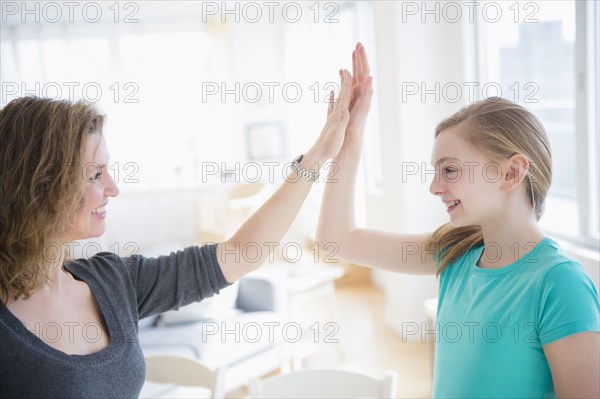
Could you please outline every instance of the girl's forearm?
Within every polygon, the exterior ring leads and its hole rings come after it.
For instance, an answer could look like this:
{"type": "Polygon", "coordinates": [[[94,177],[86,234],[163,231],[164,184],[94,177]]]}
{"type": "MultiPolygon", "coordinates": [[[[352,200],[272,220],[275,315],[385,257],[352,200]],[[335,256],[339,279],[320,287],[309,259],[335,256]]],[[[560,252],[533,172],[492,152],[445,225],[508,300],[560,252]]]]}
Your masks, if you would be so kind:
{"type": "Polygon", "coordinates": [[[361,142],[348,136],[338,156],[332,159],[334,167],[329,169],[336,172],[326,184],[322,201],[316,236],[316,242],[324,248],[333,243],[339,251],[343,248],[343,240],[355,227],[354,204],[356,180],[361,154],[361,142]]]}

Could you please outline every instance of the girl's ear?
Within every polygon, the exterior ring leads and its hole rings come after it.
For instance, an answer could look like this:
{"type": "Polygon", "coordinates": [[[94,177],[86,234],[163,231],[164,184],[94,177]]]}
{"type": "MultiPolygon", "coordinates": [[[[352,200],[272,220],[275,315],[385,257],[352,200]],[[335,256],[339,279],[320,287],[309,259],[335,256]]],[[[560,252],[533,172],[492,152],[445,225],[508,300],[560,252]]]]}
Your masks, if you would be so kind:
{"type": "Polygon", "coordinates": [[[504,172],[504,178],[502,184],[502,189],[508,192],[513,190],[521,184],[527,175],[529,171],[529,159],[524,155],[519,153],[514,155],[508,159],[505,165],[504,172]]]}

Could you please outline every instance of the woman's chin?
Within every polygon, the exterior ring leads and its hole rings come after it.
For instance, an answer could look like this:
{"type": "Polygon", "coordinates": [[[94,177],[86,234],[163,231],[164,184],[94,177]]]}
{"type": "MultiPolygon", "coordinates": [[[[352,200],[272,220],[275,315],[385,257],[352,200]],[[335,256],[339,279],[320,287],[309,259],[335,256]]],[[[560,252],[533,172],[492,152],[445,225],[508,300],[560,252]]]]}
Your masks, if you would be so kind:
{"type": "Polygon", "coordinates": [[[105,232],[105,228],[104,228],[97,230],[90,234],[88,238],[97,238],[102,236],[105,232]]]}
{"type": "Polygon", "coordinates": [[[96,238],[100,237],[105,233],[105,229],[103,225],[101,228],[99,227],[90,231],[89,231],[81,238],[80,239],[84,240],[96,238]]]}

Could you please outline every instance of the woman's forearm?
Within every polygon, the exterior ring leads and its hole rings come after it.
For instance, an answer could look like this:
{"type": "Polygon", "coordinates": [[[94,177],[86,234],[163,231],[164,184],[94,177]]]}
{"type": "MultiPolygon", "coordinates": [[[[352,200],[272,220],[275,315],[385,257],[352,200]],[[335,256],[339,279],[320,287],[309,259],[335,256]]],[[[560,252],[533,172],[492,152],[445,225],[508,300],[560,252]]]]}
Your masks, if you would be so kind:
{"type": "MultiPolygon", "coordinates": [[[[269,256],[271,250],[282,238],[297,215],[311,188],[313,183],[291,171],[286,180],[272,196],[240,227],[230,239],[219,244],[217,251],[218,260],[225,278],[230,282],[235,281],[247,273],[260,267],[269,256]]],[[[322,166],[326,159],[315,151],[309,151],[304,156],[300,164],[308,170],[315,165],[322,166]]]]}

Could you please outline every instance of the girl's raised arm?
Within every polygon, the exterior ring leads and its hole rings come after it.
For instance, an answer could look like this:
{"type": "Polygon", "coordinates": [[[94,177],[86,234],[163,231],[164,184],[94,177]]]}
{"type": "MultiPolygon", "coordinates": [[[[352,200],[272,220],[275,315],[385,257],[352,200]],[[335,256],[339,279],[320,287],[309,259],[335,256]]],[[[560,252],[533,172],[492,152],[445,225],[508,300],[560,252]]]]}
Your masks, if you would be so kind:
{"type": "Polygon", "coordinates": [[[425,248],[428,235],[411,235],[395,234],[367,229],[356,228],[354,216],[354,200],[356,179],[360,158],[366,120],[370,107],[373,89],[369,66],[364,47],[359,43],[353,53],[353,75],[352,98],[350,105],[350,120],[347,127],[343,145],[337,156],[332,160],[336,165],[336,181],[327,183],[322,202],[317,230],[316,240],[324,252],[336,250],[335,256],[347,261],[369,267],[413,274],[435,274],[436,268],[432,253],[425,248]]]}

